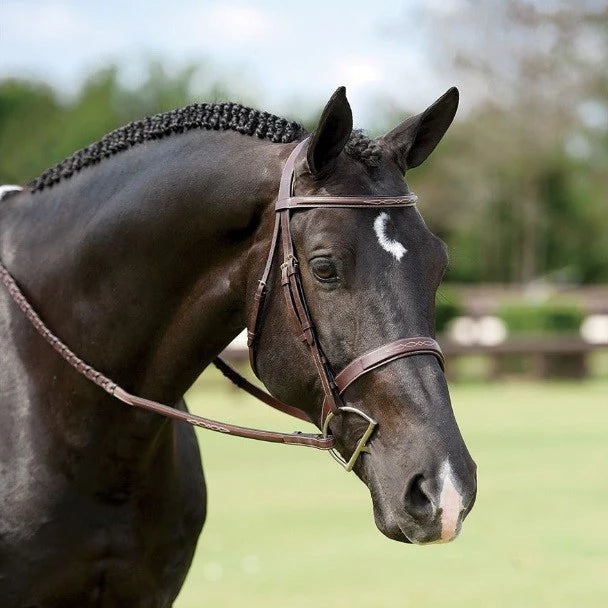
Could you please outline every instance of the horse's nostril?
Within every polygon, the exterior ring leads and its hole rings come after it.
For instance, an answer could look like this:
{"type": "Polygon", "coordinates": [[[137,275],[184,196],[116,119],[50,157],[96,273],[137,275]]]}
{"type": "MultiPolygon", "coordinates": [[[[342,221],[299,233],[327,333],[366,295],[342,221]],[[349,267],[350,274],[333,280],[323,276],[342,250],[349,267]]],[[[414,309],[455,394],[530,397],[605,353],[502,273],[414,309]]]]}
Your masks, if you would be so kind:
{"type": "Polygon", "coordinates": [[[419,518],[431,518],[434,513],[433,503],[427,494],[423,486],[425,479],[423,475],[419,474],[412,477],[407,487],[405,495],[405,503],[406,509],[410,515],[419,518]]]}
{"type": "Polygon", "coordinates": [[[414,506],[419,507],[424,507],[428,501],[428,499],[421,486],[424,479],[422,475],[417,475],[412,478],[408,490],[406,494],[406,500],[414,506]]]}

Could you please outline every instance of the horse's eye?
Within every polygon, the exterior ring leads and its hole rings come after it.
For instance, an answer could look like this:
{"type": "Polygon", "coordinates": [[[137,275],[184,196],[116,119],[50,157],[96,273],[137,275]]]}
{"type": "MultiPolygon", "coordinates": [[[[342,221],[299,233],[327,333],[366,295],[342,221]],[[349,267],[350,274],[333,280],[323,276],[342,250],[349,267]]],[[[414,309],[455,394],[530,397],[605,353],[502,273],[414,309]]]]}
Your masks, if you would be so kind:
{"type": "Polygon", "coordinates": [[[334,282],[338,280],[337,271],[336,267],[332,260],[328,258],[323,257],[321,258],[316,258],[311,261],[310,266],[314,275],[319,281],[326,282],[334,282]]]}

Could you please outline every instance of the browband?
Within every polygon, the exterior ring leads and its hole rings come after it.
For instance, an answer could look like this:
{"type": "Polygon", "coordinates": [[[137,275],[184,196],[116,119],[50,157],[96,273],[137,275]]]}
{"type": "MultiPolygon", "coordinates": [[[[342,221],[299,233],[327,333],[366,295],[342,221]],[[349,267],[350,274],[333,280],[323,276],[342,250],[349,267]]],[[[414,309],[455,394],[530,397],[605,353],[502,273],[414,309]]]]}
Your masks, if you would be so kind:
{"type": "Polygon", "coordinates": [[[412,206],[416,204],[418,197],[412,193],[404,196],[363,197],[349,196],[291,196],[278,199],[275,208],[276,211],[282,211],[286,209],[307,208],[356,208],[412,206]]]}

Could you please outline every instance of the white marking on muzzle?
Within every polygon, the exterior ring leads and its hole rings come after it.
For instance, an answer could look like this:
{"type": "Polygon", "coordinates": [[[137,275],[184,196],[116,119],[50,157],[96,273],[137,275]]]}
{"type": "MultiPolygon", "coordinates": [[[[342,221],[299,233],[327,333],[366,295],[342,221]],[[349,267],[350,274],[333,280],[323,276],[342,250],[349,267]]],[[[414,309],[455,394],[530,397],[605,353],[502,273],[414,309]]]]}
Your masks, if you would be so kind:
{"type": "Polygon", "coordinates": [[[373,224],[375,233],[378,239],[380,246],[386,251],[395,257],[397,261],[400,261],[403,256],[408,250],[399,242],[388,237],[386,233],[386,227],[389,220],[389,215],[385,212],[381,212],[375,219],[373,224]]]}
{"type": "Polygon", "coordinates": [[[458,532],[458,528],[460,519],[460,515],[463,509],[463,503],[462,496],[456,487],[452,469],[448,458],[442,465],[440,475],[442,482],[441,491],[439,501],[439,508],[442,509],[441,518],[441,542],[447,542],[454,539],[458,532]]]}

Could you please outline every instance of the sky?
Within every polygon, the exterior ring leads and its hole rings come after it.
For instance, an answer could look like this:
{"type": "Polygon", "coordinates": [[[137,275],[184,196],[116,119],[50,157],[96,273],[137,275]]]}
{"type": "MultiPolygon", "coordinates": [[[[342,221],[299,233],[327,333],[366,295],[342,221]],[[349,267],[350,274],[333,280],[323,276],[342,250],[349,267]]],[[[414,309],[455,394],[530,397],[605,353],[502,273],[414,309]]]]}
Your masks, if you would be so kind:
{"type": "Polygon", "coordinates": [[[68,95],[96,68],[113,62],[121,66],[122,78],[136,84],[144,72],[143,68],[149,60],[161,60],[171,72],[192,62],[203,62],[209,69],[232,83],[232,89],[247,92],[269,111],[279,113],[286,108],[322,106],[337,86],[346,85],[357,124],[373,121],[377,98],[392,99],[399,106],[422,110],[453,84],[435,70],[428,52],[429,37],[420,26],[426,11],[454,12],[462,0],[334,0],[311,0],[292,2],[281,0],[239,1],[166,0],[162,2],[135,0],[0,0],[0,77],[15,76],[43,79],[57,86],[68,95]]]}

